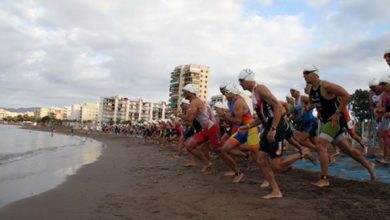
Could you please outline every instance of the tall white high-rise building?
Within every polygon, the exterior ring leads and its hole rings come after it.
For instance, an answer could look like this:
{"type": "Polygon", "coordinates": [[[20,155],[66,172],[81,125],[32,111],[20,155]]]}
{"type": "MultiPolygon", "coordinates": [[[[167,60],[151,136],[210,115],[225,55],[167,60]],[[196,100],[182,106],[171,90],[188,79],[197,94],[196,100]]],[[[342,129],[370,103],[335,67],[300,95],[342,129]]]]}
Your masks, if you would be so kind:
{"type": "Polygon", "coordinates": [[[169,108],[176,109],[179,105],[180,100],[183,98],[182,88],[189,83],[194,84],[198,86],[198,91],[197,95],[200,99],[206,103],[208,96],[209,72],[209,67],[199,65],[195,64],[190,64],[186,65],[178,66],[171,72],[170,88],[169,89],[170,92],[169,97],[170,97],[169,102],[169,108]]]}

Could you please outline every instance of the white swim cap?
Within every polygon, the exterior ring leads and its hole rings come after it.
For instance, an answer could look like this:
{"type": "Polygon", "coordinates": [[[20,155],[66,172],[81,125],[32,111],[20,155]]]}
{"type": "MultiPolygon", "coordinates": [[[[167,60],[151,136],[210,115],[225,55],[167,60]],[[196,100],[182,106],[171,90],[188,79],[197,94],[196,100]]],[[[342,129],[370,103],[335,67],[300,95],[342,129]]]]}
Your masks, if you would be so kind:
{"type": "Polygon", "coordinates": [[[243,69],[239,74],[239,80],[254,81],[255,79],[255,73],[250,69],[243,69]]]}
{"type": "Polygon", "coordinates": [[[379,83],[389,83],[390,81],[390,76],[388,75],[384,75],[380,78],[379,83]]]}
{"type": "Polygon", "coordinates": [[[306,67],[303,69],[304,74],[306,72],[313,72],[317,74],[318,76],[319,72],[319,71],[316,66],[312,65],[310,65],[306,67]]]}
{"type": "Polygon", "coordinates": [[[237,87],[231,84],[228,84],[225,88],[226,93],[231,93],[237,95],[240,93],[237,87]]]}
{"type": "Polygon", "coordinates": [[[215,105],[216,108],[227,109],[228,109],[228,107],[226,103],[218,102],[216,102],[215,105]]]}
{"type": "Polygon", "coordinates": [[[379,80],[376,78],[371,78],[369,81],[369,87],[374,86],[380,85],[379,84],[379,80]]]}
{"type": "Polygon", "coordinates": [[[181,104],[190,104],[190,101],[187,99],[183,98],[181,101],[181,104]]]}
{"type": "Polygon", "coordinates": [[[182,90],[185,91],[195,94],[197,93],[197,86],[193,84],[188,84],[184,86],[182,90]]]}
{"type": "Polygon", "coordinates": [[[227,82],[222,82],[219,86],[220,89],[224,89],[228,84],[227,82]]]}

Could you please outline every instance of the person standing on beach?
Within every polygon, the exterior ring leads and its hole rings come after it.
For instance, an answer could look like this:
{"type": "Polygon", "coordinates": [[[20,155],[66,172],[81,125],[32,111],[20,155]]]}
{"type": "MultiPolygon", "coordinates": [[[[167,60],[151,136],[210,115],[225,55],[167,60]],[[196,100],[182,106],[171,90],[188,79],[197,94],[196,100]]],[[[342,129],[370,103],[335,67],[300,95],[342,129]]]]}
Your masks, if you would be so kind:
{"type": "Polygon", "coordinates": [[[359,151],[351,146],[346,134],[345,128],[340,125],[345,120],[342,116],[342,110],[346,107],[350,100],[350,96],[344,88],[336,84],[329,82],[320,80],[319,76],[319,72],[317,68],[313,66],[303,69],[303,76],[306,82],[307,83],[312,85],[309,95],[310,101],[313,106],[311,107],[316,107],[320,119],[323,123],[317,142],[317,149],[321,166],[321,176],[320,180],[312,184],[318,187],[322,187],[329,186],[330,184],[328,176],[329,160],[327,149],[331,143],[335,143],[343,151],[365,167],[368,171],[371,177],[371,180],[375,180],[374,165],[365,159],[359,151]]]}
{"type": "Polygon", "coordinates": [[[54,124],[51,124],[50,128],[51,134],[51,136],[54,136],[55,129],[54,124]]]}
{"type": "Polygon", "coordinates": [[[305,153],[301,154],[299,153],[291,155],[285,158],[282,158],[283,152],[283,141],[285,137],[286,123],[282,116],[283,107],[277,99],[265,85],[256,83],[255,79],[255,73],[249,69],[243,69],[239,75],[239,82],[243,89],[252,92],[252,98],[253,106],[257,113],[258,117],[256,121],[246,124],[240,127],[238,131],[242,132],[246,131],[263,123],[264,130],[260,139],[260,152],[258,160],[264,176],[266,180],[271,185],[272,192],[262,198],[268,199],[275,198],[282,198],[283,196],[275,179],[274,173],[272,169],[279,171],[289,166],[296,161],[305,157],[305,153]]]}
{"type": "MultiPolygon", "coordinates": [[[[203,130],[199,132],[185,142],[185,146],[187,150],[202,161],[204,165],[201,171],[204,174],[209,174],[211,170],[212,164],[209,159],[209,158],[200,148],[203,143],[210,141],[211,146],[215,149],[221,148],[222,144],[220,134],[220,129],[217,123],[211,120],[212,117],[210,112],[206,105],[197,97],[197,86],[193,84],[187,84],[183,89],[184,97],[190,101],[190,105],[183,119],[185,125],[192,125],[194,119],[196,119],[200,124],[203,130]]],[[[225,157],[231,157],[226,154],[220,153],[219,152],[219,156],[223,159],[225,157]]]]}

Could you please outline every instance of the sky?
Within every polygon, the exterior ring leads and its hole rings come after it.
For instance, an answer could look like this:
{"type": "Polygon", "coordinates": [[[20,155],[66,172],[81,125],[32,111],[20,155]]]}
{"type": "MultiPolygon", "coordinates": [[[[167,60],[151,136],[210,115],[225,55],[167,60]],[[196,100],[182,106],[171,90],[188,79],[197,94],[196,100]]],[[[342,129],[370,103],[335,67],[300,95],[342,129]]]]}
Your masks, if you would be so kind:
{"type": "Polygon", "coordinates": [[[187,64],[200,64],[210,67],[209,96],[218,94],[218,85],[223,81],[237,83],[239,71],[250,67],[256,74],[256,80],[265,84],[278,98],[283,99],[293,86],[304,87],[302,71],[305,66],[314,65],[319,69],[320,78],[344,86],[351,94],[357,89],[368,89],[368,79],[390,73],[383,59],[384,50],[390,49],[390,5],[388,0],[215,0],[80,0],[55,1],[49,0],[2,0],[0,7],[0,106],[13,108],[20,107],[61,107],[72,104],[96,101],[103,96],[121,95],[133,99],[142,98],[149,101],[168,101],[170,74],[176,66],[187,64]]]}

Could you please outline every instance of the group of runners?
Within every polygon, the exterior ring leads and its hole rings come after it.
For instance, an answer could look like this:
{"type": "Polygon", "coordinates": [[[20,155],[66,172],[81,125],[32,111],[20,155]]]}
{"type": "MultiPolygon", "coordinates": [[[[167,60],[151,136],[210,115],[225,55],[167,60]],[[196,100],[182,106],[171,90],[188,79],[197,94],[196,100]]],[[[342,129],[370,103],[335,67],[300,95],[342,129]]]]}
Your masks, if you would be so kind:
{"type": "MultiPolygon", "coordinates": [[[[274,171],[280,171],[285,169],[295,162],[304,158],[316,163],[316,158],[312,153],[317,152],[321,168],[321,176],[313,185],[319,187],[325,187],[330,185],[329,176],[329,165],[331,158],[328,154],[328,147],[333,145],[362,165],[367,170],[371,180],[375,180],[375,165],[367,160],[364,156],[367,150],[362,138],[355,132],[348,108],[351,97],[342,86],[332,82],[321,80],[319,70],[313,65],[302,70],[303,78],[306,83],[305,94],[300,94],[299,88],[292,87],[285,101],[279,101],[265,84],[255,82],[255,73],[249,69],[242,70],[238,76],[239,86],[251,93],[251,98],[242,94],[236,85],[224,83],[220,84],[220,92],[227,98],[227,104],[217,102],[213,110],[197,97],[197,86],[193,84],[188,84],[183,87],[184,98],[181,102],[180,107],[181,112],[176,115],[181,120],[173,120],[171,127],[175,132],[176,137],[180,138],[178,156],[182,155],[185,148],[189,153],[190,157],[185,166],[195,166],[195,157],[203,163],[201,174],[211,174],[213,164],[210,159],[210,151],[216,154],[231,169],[224,175],[232,175],[234,184],[240,182],[244,176],[237,162],[237,158],[243,158],[253,161],[260,168],[264,181],[261,186],[271,188],[271,192],[263,197],[267,199],[283,197],[274,175],[274,171]],[[297,152],[283,157],[285,140],[297,148],[297,152]],[[350,140],[352,138],[361,145],[362,150],[353,147],[350,140]],[[317,111],[317,118],[313,113],[314,107],[317,111]],[[319,132],[317,124],[321,124],[319,132]]],[[[383,143],[383,157],[379,162],[386,164],[388,160],[388,144],[390,140],[389,126],[390,122],[390,75],[386,75],[377,80],[372,78],[369,83],[371,106],[379,126],[377,131],[383,143]]],[[[390,67],[390,51],[385,51],[384,58],[390,67]]]]}

